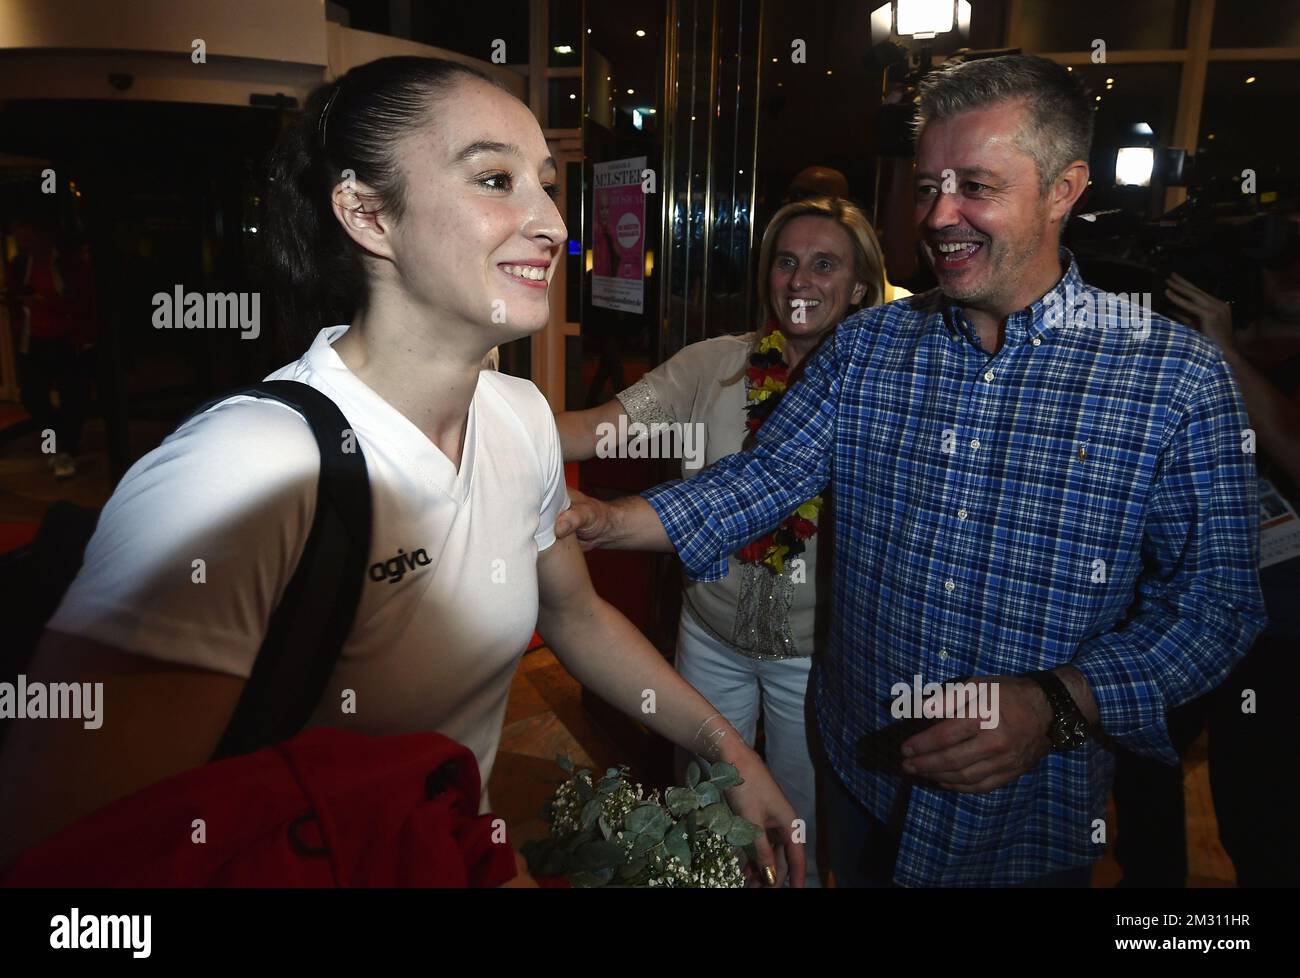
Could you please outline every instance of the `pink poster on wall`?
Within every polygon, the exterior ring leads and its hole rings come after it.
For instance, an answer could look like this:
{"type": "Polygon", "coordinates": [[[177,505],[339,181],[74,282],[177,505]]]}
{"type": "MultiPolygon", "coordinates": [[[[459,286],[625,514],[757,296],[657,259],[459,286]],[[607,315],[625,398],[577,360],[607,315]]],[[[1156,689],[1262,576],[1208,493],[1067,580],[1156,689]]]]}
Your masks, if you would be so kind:
{"type": "Polygon", "coordinates": [[[639,313],[643,311],[645,197],[642,187],[642,175],[646,161],[645,156],[593,164],[593,185],[592,304],[600,307],[639,313]]]}

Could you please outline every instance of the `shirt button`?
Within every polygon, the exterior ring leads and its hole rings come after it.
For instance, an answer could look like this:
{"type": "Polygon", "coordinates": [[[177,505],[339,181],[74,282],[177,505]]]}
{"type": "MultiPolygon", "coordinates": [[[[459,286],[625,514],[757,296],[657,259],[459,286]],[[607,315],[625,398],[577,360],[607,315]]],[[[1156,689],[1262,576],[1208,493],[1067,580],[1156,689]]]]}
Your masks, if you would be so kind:
{"type": "Polygon", "coordinates": [[[1041,338],[1033,338],[1031,342],[1034,347],[1037,347],[1041,345],[1041,338]]]}
{"type": "Polygon", "coordinates": [[[949,657],[949,653],[946,649],[942,649],[939,653],[939,657],[943,660],[947,660],[949,657]]]}
{"type": "Polygon", "coordinates": [[[970,444],[971,450],[978,450],[980,447],[980,441],[977,439],[973,439],[970,444]]]}
{"type": "Polygon", "coordinates": [[[966,520],[968,516],[968,511],[964,508],[958,509],[958,516],[960,520],[966,520]]]}
{"type": "Polygon", "coordinates": [[[944,585],[945,589],[950,592],[954,590],[956,586],[954,580],[947,580],[944,585]]]}
{"type": "Polygon", "coordinates": [[[984,378],[987,382],[991,382],[994,378],[994,373],[991,369],[984,374],[984,378]]]}

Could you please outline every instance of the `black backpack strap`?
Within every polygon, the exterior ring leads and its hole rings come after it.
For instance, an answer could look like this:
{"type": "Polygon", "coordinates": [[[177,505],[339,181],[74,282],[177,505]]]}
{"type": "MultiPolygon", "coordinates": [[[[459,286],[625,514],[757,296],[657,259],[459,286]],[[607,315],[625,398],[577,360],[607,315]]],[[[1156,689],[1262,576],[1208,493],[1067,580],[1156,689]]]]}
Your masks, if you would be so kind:
{"type": "Polygon", "coordinates": [[[367,468],[356,437],[339,407],[321,391],[297,381],[268,381],[226,392],[198,409],[196,415],[233,396],[246,395],[279,401],[299,411],[309,424],[320,451],[321,465],[313,524],[296,569],[270,621],[251,674],[214,759],[247,753],[292,737],[305,726],[320,699],[354,621],[366,573],[371,537],[371,499],[367,468]]]}

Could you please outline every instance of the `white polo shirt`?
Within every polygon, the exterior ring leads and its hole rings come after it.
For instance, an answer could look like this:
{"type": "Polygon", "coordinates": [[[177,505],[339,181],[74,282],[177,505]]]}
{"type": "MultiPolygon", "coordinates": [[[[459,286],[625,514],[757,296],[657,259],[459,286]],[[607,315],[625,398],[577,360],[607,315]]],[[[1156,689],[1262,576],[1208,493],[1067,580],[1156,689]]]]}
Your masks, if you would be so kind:
{"type": "MultiPolygon", "coordinates": [[[[554,542],[554,521],[568,504],[559,439],[548,402],[531,382],[486,370],[481,372],[470,407],[460,470],[412,423],[352,373],[331,346],[349,327],[322,329],[307,354],[266,378],[298,380],[319,389],[338,404],[355,431],[369,471],[374,512],[370,564],[354,626],[312,722],[377,735],[437,730],[473,750],[486,788],[500,737],[511,677],[536,624],[538,611],[537,556],[554,542]],[[356,712],[343,711],[351,690],[356,712]]],[[[225,400],[181,427],[128,471],[104,509],[81,570],[48,627],[101,641],[126,651],[247,678],[272,613],[294,571],[314,516],[320,452],[305,420],[290,406],[245,396],[225,400]]]]}

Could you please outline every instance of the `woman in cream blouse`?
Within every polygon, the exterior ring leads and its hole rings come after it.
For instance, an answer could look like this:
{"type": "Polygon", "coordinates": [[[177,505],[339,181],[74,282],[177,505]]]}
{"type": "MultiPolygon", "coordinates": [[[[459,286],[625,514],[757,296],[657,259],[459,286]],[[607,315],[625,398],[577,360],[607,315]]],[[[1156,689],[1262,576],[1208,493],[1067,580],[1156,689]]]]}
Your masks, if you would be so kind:
{"type": "MultiPolygon", "coordinates": [[[[624,414],[628,424],[657,422],[702,425],[704,447],[683,460],[683,479],[745,446],[747,437],[768,416],[789,383],[797,383],[800,365],[847,314],[883,301],[883,261],[877,238],[862,211],[844,199],[816,197],[786,205],[774,215],[761,242],[759,286],[763,321],[755,332],[714,338],[689,345],[602,406],[556,416],[566,462],[592,458],[624,414]]],[[[816,783],[805,711],[819,593],[830,594],[815,581],[824,500],[820,497],[805,504],[775,531],[731,557],[728,577],[708,584],[686,580],[676,659],[678,671],[708,699],[752,745],[761,712],[769,769],[807,827],[808,885],[816,885],[816,783]]]]}

